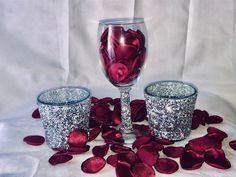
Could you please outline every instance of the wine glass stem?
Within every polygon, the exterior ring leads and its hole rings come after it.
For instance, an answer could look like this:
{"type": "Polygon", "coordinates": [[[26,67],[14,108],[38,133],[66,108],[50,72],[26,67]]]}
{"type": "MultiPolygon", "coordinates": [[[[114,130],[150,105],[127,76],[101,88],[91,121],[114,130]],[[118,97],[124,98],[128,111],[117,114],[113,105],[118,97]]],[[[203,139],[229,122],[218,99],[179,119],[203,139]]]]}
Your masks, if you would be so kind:
{"type": "Polygon", "coordinates": [[[122,123],[120,129],[121,132],[124,133],[132,133],[133,131],[132,123],[131,119],[130,102],[130,93],[131,87],[120,87],[119,89],[120,93],[121,103],[121,115],[122,123]]]}

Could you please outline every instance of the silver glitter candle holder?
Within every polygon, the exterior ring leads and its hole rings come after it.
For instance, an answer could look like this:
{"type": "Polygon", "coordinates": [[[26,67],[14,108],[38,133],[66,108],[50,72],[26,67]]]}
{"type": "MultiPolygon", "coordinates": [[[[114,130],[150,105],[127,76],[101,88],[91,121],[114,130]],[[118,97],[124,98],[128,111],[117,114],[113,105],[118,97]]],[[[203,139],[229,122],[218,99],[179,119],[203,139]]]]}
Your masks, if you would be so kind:
{"type": "Polygon", "coordinates": [[[37,98],[37,102],[42,120],[45,132],[46,142],[50,148],[59,148],[68,149],[68,144],[67,142],[69,133],[77,128],[84,129],[87,133],[89,129],[89,118],[91,102],[91,94],[89,90],[85,88],[81,87],[58,87],[41,92],[37,98]]]}
{"type": "Polygon", "coordinates": [[[184,139],[189,135],[191,131],[192,117],[197,97],[198,92],[196,87],[191,84],[185,82],[179,81],[157,81],[146,86],[144,92],[145,97],[148,116],[148,122],[154,136],[158,138],[166,138],[170,140],[176,141],[184,139]]]}

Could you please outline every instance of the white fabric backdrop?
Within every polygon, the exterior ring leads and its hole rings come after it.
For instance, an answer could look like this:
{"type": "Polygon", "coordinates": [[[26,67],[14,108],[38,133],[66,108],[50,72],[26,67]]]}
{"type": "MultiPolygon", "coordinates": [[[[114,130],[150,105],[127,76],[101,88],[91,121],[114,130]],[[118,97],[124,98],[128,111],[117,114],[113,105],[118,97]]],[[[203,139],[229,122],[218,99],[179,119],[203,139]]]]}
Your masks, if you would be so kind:
{"type": "MultiPolygon", "coordinates": [[[[226,153],[232,164],[232,169],[225,171],[217,170],[204,165],[202,169],[190,172],[181,170],[172,176],[191,176],[195,175],[206,176],[231,176],[236,168],[236,153],[229,148],[228,141],[236,138],[236,96],[235,92],[236,88],[236,32],[235,28],[236,16],[236,0],[182,0],[176,1],[164,0],[41,0],[0,0],[0,143],[0,164],[9,164],[0,169],[0,176],[41,176],[81,176],[80,165],[82,161],[91,155],[89,153],[75,158],[72,162],[56,167],[50,167],[47,162],[48,157],[53,153],[45,145],[35,148],[24,144],[21,139],[28,134],[43,134],[41,122],[30,119],[32,110],[36,107],[35,98],[39,92],[50,87],[62,85],[82,85],[90,88],[95,96],[101,97],[106,96],[118,97],[118,91],[106,79],[98,65],[97,38],[97,32],[98,20],[104,18],[144,16],[148,31],[148,41],[149,47],[147,65],[139,81],[133,88],[132,98],[143,98],[143,87],[151,81],[165,79],[176,79],[189,81],[198,86],[200,92],[197,104],[198,108],[206,109],[213,114],[222,115],[226,119],[224,123],[218,126],[229,134],[229,138],[224,143],[226,153]],[[19,162],[25,164],[24,168],[20,166],[19,162]]],[[[102,172],[92,176],[114,176],[114,170],[108,165],[102,172]]],[[[190,138],[205,134],[207,127],[203,127],[191,134],[190,138]]],[[[91,175],[82,174],[86,177],[91,175]]],[[[156,176],[165,176],[160,174],[156,176]]]]}

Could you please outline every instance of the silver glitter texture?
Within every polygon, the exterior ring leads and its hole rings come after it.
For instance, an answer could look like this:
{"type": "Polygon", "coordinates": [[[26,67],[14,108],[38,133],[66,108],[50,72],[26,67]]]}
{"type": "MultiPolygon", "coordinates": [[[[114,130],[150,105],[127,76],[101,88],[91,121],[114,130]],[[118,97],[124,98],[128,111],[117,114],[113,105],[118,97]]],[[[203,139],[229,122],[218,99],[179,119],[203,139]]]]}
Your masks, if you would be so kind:
{"type": "Polygon", "coordinates": [[[69,146],[67,142],[69,133],[78,128],[83,129],[87,132],[89,131],[89,118],[91,103],[90,99],[91,95],[88,89],[81,87],[60,87],[54,88],[40,93],[37,99],[37,104],[38,104],[41,117],[45,132],[46,142],[50,148],[60,148],[67,149],[69,146]]]}
{"type": "Polygon", "coordinates": [[[191,131],[192,117],[197,97],[197,91],[196,87],[191,84],[179,81],[158,81],[148,85],[145,89],[144,97],[145,96],[149,125],[155,137],[160,138],[166,138],[170,140],[176,141],[184,139],[189,135],[191,131]]]}
{"type": "Polygon", "coordinates": [[[120,87],[119,90],[120,90],[121,98],[121,115],[122,123],[120,129],[121,132],[124,133],[132,133],[133,131],[132,123],[131,119],[130,104],[130,97],[129,93],[131,89],[130,87],[120,87]]]}

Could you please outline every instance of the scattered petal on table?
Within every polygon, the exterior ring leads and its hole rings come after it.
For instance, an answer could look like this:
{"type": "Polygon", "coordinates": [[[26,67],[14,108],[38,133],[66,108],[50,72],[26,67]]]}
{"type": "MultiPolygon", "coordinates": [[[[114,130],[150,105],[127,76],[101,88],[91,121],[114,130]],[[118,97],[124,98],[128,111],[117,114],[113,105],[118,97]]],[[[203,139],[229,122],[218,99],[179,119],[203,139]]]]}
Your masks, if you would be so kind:
{"type": "Polygon", "coordinates": [[[175,172],[179,169],[179,166],[176,161],[173,160],[168,158],[159,158],[157,161],[157,162],[154,166],[157,171],[161,173],[167,174],[171,174],[175,172]]]}
{"type": "Polygon", "coordinates": [[[131,148],[129,148],[129,147],[117,144],[113,144],[113,146],[112,144],[110,148],[111,150],[112,151],[116,153],[119,153],[126,152],[131,150],[131,148]]]}
{"type": "Polygon", "coordinates": [[[70,146],[85,146],[88,140],[88,136],[86,132],[84,130],[80,129],[77,129],[71,132],[70,133],[68,138],[68,142],[70,146]]]}
{"type": "Polygon", "coordinates": [[[68,154],[62,153],[57,153],[53,155],[49,158],[48,162],[52,165],[55,165],[68,162],[69,161],[73,158],[73,156],[68,154]]]}
{"type": "Polygon", "coordinates": [[[81,168],[83,172],[88,173],[96,173],[102,169],[102,167],[103,169],[106,163],[105,159],[101,157],[91,157],[89,158],[82,163],[81,168]]]}
{"type": "Polygon", "coordinates": [[[193,170],[197,169],[201,167],[204,161],[204,154],[195,152],[196,151],[190,150],[185,150],[181,158],[180,159],[180,164],[183,169],[188,170],[193,170]]]}
{"type": "Polygon", "coordinates": [[[135,163],[135,164],[131,166],[131,172],[133,176],[134,177],[155,177],[155,172],[152,167],[151,167],[148,165],[144,163],[135,163]]]}
{"type": "Polygon", "coordinates": [[[232,140],[234,141],[230,141],[229,144],[232,149],[236,151],[236,140],[232,140]]]}
{"type": "Polygon", "coordinates": [[[138,137],[133,143],[132,148],[137,148],[137,149],[141,146],[145,144],[148,144],[150,142],[151,138],[150,136],[140,136],[142,137],[138,137]]]}
{"type": "Polygon", "coordinates": [[[24,137],[23,141],[30,145],[31,145],[37,146],[43,144],[45,142],[45,138],[43,136],[37,135],[32,135],[24,137]]]}
{"type": "Polygon", "coordinates": [[[223,118],[219,116],[215,115],[212,115],[208,117],[205,119],[205,122],[208,124],[217,124],[223,122],[223,118]]]}
{"type": "Polygon", "coordinates": [[[37,119],[39,119],[41,117],[39,111],[38,107],[37,109],[34,110],[32,114],[32,118],[37,119]]]}
{"type": "Polygon", "coordinates": [[[163,152],[166,156],[174,158],[177,158],[182,156],[184,149],[184,147],[180,147],[168,146],[169,147],[165,147],[163,150],[163,152]]]}
{"type": "Polygon", "coordinates": [[[96,139],[96,137],[100,134],[101,130],[101,128],[100,127],[96,127],[92,129],[91,129],[89,134],[89,138],[88,141],[94,141],[92,140],[96,139]]]}
{"type": "Polygon", "coordinates": [[[118,166],[117,165],[117,160],[118,162],[117,158],[117,154],[113,155],[108,156],[107,161],[107,163],[114,167],[118,166]]]}
{"type": "Polygon", "coordinates": [[[96,146],[92,149],[92,154],[93,152],[94,156],[103,157],[106,155],[109,149],[109,145],[107,144],[104,145],[96,146]]]}
{"type": "Polygon", "coordinates": [[[223,169],[227,169],[231,167],[231,165],[229,161],[225,156],[225,154],[223,150],[221,149],[211,148],[207,150],[206,149],[205,156],[205,162],[209,165],[216,168],[223,169]]]}
{"type": "Polygon", "coordinates": [[[159,156],[158,152],[155,149],[152,145],[148,144],[149,145],[143,145],[138,149],[137,154],[137,155],[141,161],[151,166],[153,166],[156,162],[159,156]]]}

